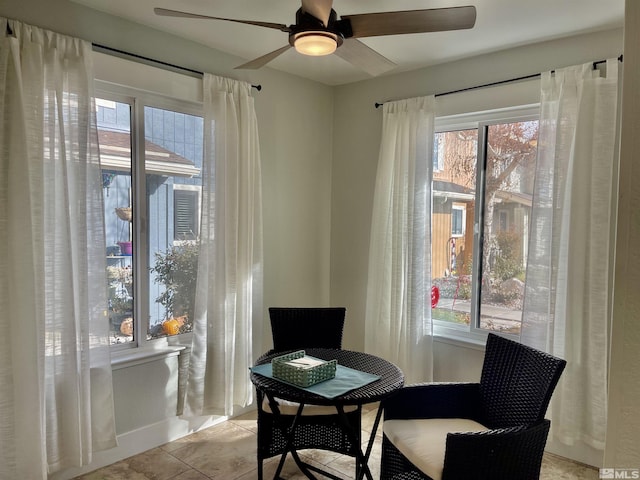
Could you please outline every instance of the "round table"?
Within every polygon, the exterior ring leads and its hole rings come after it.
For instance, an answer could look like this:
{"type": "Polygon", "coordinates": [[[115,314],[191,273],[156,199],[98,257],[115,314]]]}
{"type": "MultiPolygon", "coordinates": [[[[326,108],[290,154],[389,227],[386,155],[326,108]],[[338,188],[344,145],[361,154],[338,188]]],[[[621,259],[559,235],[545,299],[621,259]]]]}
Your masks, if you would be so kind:
{"type": "MultiPolygon", "coordinates": [[[[339,365],[380,376],[378,380],[345,393],[333,398],[326,398],[298,387],[252,372],[250,376],[253,383],[258,391],[265,395],[274,406],[274,414],[279,415],[276,398],[299,403],[300,407],[291,425],[289,434],[292,439],[296,423],[296,419],[300,417],[305,404],[334,406],[341,419],[346,433],[356,439],[356,435],[350,425],[344,412],[344,406],[354,405],[360,407],[365,404],[373,403],[382,401],[404,385],[404,376],[401,370],[390,362],[371,354],[339,349],[305,348],[305,354],[325,360],[336,359],[339,365]]],[[[380,420],[382,411],[379,407],[368,443],[366,454],[360,450],[356,458],[362,468],[358,468],[360,478],[366,475],[368,479],[372,479],[371,473],[367,464],[380,420]]],[[[314,478],[307,469],[308,465],[300,460],[293,446],[288,451],[283,452],[278,470],[274,478],[278,477],[287,454],[291,452],[293,457],[300,468],[309,478],[314,478]]],[[[256,365],[268,363],[274,358],[288,352],[275,352],[271,351],[263,355],[256,361],[256,365]]]]}

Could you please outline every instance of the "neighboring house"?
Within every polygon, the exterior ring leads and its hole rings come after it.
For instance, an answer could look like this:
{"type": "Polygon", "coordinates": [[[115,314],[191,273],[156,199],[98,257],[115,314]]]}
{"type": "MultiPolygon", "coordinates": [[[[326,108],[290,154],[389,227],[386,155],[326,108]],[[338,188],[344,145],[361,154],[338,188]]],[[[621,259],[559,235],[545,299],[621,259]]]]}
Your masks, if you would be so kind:
{"type": "Polygon", "coordinates": [[[445,277],[462,272],[469,268],[473,251],[473,227],[476,197],[475,192],[475,165],[477,154],[477,130],[464,130],[438,133],[434,137],[432,199],[432,278],[445,277]]]}
{"type": "MultiPolygon", "coordinates": [[[[456,130],[436,134],[434,144],[432,198],[432,229],[431,274],[433,278],[471,274],[471,263],[473,254],[474,224],[476,220],[477,130],[456,130]]],[[[502,233],[509,233],[513,244],[515,257],[524,270],[527,256],[528,229],[534,178],[535,152],[535,141],[524,141],[527,151],[519,151],[515,157],[511,149],[506,160],[501,159],[497,147],[488,163],[486,191],[484,233],[485,239],[484,248],[488,249],[489,265],[493,266],[496,257],[501,254],[496,237],[502,233]]]]}
{"type": "Polygon", "coordinates": [[[432,277],[437,278],[457,274],[465,271],[465,262],[470,262],[473,250],[473,228],[475,205],[475,192],[471,189],[454,183],[434,179],[432,186],[433,191],[432,210],[432,277]]]}

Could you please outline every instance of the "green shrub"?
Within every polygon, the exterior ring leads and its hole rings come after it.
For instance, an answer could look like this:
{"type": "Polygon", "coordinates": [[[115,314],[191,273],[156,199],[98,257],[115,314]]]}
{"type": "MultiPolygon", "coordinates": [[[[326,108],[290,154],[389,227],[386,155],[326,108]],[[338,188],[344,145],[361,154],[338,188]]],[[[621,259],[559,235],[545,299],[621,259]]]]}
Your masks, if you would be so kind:
{"type": "Polygon", "coordinates": [[[156,281],[164,285],[165,289],[155,300],[165,307],[166,318],[186,316],[189,323],[193,322],[194,314],[195,296],[198,262],[198,245],[190,242],[172,247],[164,253],[155,253],[155,264],[149,270],[156,275],[156,281]]]}
{"type": "Polygon", "coordinates": [[[503,281],[513,278],[517,278],[523,274],[524,270],[519,253],[520,240],[520,235],[512,230],[498,232],[495,237],[500,253],[495,260],[492,271],[493,275],[496,280],[503,281]]]}

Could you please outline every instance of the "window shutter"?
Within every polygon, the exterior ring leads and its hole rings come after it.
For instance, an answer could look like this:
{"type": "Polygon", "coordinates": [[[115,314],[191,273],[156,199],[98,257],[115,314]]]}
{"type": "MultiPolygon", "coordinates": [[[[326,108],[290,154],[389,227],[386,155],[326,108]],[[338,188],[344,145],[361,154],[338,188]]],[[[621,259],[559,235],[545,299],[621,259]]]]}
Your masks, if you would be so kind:
{"type": "Polygon", "coordinates": [[[174,240],[195,240],[198,229],[198,192],[187,190],[174,190],[174,240]]]}

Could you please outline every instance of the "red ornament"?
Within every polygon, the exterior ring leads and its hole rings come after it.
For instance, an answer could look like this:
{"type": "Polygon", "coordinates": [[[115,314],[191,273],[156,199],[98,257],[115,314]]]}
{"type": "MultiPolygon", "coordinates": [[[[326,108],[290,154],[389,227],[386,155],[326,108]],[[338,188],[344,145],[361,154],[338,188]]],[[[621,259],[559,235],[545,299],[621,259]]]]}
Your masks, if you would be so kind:
{"type": "Polygon", "coordinates": [[[431,307],[434,308],[437,306],[440,296],[439,290],[437,286],[432,286],[431,291],[431,307]]]}

